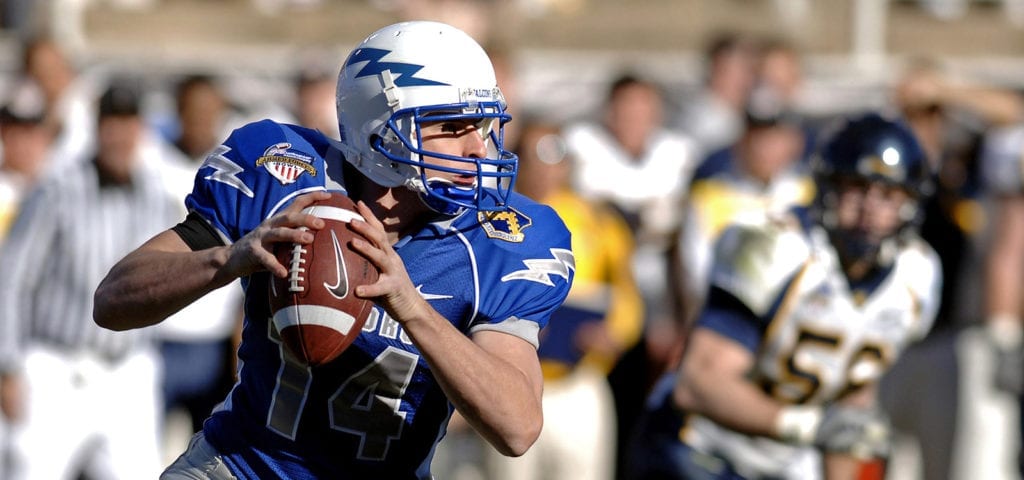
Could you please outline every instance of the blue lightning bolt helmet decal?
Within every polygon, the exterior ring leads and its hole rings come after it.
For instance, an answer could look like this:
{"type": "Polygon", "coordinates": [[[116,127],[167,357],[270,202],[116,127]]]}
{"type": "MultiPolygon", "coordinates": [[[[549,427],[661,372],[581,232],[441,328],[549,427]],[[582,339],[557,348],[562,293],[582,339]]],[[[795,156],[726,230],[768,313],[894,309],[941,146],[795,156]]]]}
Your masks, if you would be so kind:
{"type": "Polygon", "coordinates": [[[410,63],[392,62],[381,61],[382,58],[391,53],[390,50],[371,48],[361,48],[352,54],[346,66],[362,62],[368,62],[356,73],[355,78],[377,75],[388,69],[394,76],[394,83],[397,87],[420,86],[444,86],[449,84],[441,82],[416,77],[415,74],[425,67],[424,66],[410,63]]]}

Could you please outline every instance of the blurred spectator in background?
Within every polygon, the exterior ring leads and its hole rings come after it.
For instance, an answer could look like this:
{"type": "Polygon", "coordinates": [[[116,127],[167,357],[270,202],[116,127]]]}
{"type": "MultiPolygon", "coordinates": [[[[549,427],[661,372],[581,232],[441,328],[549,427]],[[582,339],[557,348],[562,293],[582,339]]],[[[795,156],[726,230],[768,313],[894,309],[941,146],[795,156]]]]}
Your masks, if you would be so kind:
{"type": "Polygon", "coordinates": [[[492,454],[488,479],[501,480],[568,479],[609,480],[613,478],[616,444],[616,417],[613,397],[606,376],[620,355],[638,341],[642,327],[642,301],[631,271],[632,235],[619,213],[602,203],[585,199],[573,190],[570,180],[574,162],[556,125],[527,121],[521,125],[521,143],[514,149],[521,156],[516,188],[520,193],[555,208],[573,235],[573,250],[577,258],[574,283],[565,304],[552,315],[552,320],[541,334],[538,353],[545,378],[543,400],[545,424],[537,443],[519,459],[492,454]]]}
{"type": "Polygon", "coordinates": [[[0,278],[0,361],[5,416],[13,423],[12,479],[70,479],[81,470],[89,479],[156,479],[161,467],[158,454],[159,362],[148,331],[110,333],[92,321],[93,291],[116,260],[180,216],[180,199],[168,194],[163,169],[142,160],[140,146],[145,128],[141,112],[141,87],[137,82],[115,79],[99,100],[96,149],[89,159],[64,166],[57,175],[48,176],[28,195],[0,253],[7,274],[0,278]]]}
{"type": "MultiPolygon", "coordinates": [[[[32,187],[45,169],[53,137],[52,132],[44,123],[45,102],[39,87],[29,80],[21,79],[11,87],[0,110],[0,180],[0,246],[3,241],[17,213],[23,197],[32,187]]],[[[0,414],[0,478],[10,478],[7,468],[9,431],[5,418],[7,414],[0,414]]],[[[13,395],[18,392],[5,390],[0,382],[0,408],[13,402],[3,399],[3,395],[13,395]]]]}
{"type": "Polygon", "coordinates": [[[743,111],[756,80],[755,76],[757,55],[755,42],[745,36],[734,32],[722,32],[712,37],[704,54],[705,66],[705,79],[699,90],[692,97],[684,98],[679,117],[674,123],[675,127],[696,140],[702,156],[730,145],[741,135],[743,128],[743,111]]]}
{"type": "Polygon", "coordinates": [[[898,434],[917,444],[924,478],[1003,478],[1011,434],[1007,429],[1013,414],[1002,405],[995,390],[988,355],[995,353],[990,340],[974,328],[985,315],[985,300],[1007,284],[991,284],[985,279],[986,237],[990,228],[983,203],[986,195],[978,156],[984,140],[990,130],[1019,121],[1024,113],[1024,103],[1018,93],[984,82],[954,76],[933,59],[912,59],[896,79],[891,92],[895,109],[905,117],[927,154],[934,179],[935,193],[922,206],[920,234],[938,252],[945,280],[935,326],[926,341],[911,348],[891,370],[881,385],[881,399],[898,434]],[[934,375],[937,370],[948,374],[934,375]]]}
{"type": "Polygon", "coordinates": [[[781,37],[770,37],[764,39],[759,43],[756,64],[756,78],[754,91],[764,89],[769,91],[785,105],[788,110],[797,111],[804,100],[802,96],[804,92],[804,76],[801,53],[796,46],[781,37]]]}
{"type": "Polygon", "coordinates": [[[566,126],[565,137],[575,163],[572,185],[584,198],[608,203],[621,213],[632,231],[637,247],[630,262],[645,305],[644,338],[622,357],[609,376],[615,397],[620,445],[641,407],[647,390],[664,369],[676,334],[671,295],[668,286],[668,255],[672,236],[678,228],[681,215],[678,208],[686,194],[691,173],[696,163],[696,147],[690,139],[665,128],[664,100],[661,88],[651,81],[627,72],[612,81],[598,119],[580,121],[566,126]]]}
{"type": "Polygon", "coordinates": [[[52,38],[44,36],[37,36],[27,41],[24,46],[22,62],[22,70],[42,88],[46,99],[46,122],[56,135],[53,160],[55,168],[61,168],[89,154],[93,150],[96,133],[96,114],[93,102],[97,95],[91,82],[85,79],[78,71],[60,44],[52,38]]]}
{"type": "Polygon", "coordinates": [[[505,143],[511,145],[517,145],[519,141],[519,132],[525,123],[519,119],[519,109],[522,101],[519,97],[520,89],[519,70],[517,64],[517,58],[514,48],[493,41],[485,47],[494,67],[498,85],[509,106],[509,112],[514,120],[505,125],[505,143]]]}
{"type": "Polygon", "coordinates": [[[694,174],[676,249],[678,260],[672,265],[678,269],[674,278],[678,294],[680,319],[686,329],[701,308],[708,289],[708,278],[714,244],[722,230],[734,223],[763,223],[765,219],[783,214],[795,206],[809,206],[815,195],[814,183],[800,159],[804,156],[805,142],[799,119],[780,102],[751,102],[746,109],[744,133],[735,145],[711,155],[699,166],[694,174]]]}
{"type": "Polygon", "coordinates": [[[898,78],[893,90],[895,105],[905,117],[926,150],[936,179],[936,192],[926,204],[921,234],[939,253],[947,280],[943,290],[943,303],[936,321],[936,331],[955,324],[976,321],[981,299],[977,287],[980,277],[978,251],[975,241],[985,228],[980,198],[982,193],[977,159],[981,142],[986,131],[994,127],[1013,123],[1024,117],[1024,101],[1014,92],[983,83],[957,79],[945,72],[937,62],[927,59],[918,59],[910,62],[902,76],[898,78]]]}
{"type": "MultiPolygon", "coordinates": [[[[1003,392],[1016,396],[1019,407],[1018,413],[1024,410],[1024,328],[1021,324],[1024,312],[1022,297],[1024,293],[1024,122],[1013,126],[993,130],[987,139],[983,163],[984,178],[993,204],[990,241],[987,245],[985,268],[984,326],[995,357],[993,384],[1003,392]]],[[[1024,415],[1019,415],[1019,421],[1013,433],[1017,440],[1008,442],[1016,448],[1011,454],[1016,465],[1016,473],[1024,476],[1024,459],[1019,450],[1024,443],[1024,415]]]]}
{"type": "Polygon", "coordinates": [[[44,123],[45,111],[45,100],[39,87],[31,80],[21,79],[11,88],[3,106],[0,110],[0,142],[2,146],[0,161],[0,244],[8,230],[18,210],[18,206],[24,194],[42,174],[48,162],[53,135],[52,130],[44,123]]]}
{"type": "MultiPolygon", "coordinates": [[[[242,315],[242,289],[238,281],[201,298],[170,317],[155,328],[164,370],[162,381],[164,464],[168,464],[185,448],[192,435],[202,428],[202,424],[234,384],[235,354],[242,315]],[[175,422],[179,413],[186,418],[187,429],[175,422]]],[[[176,169],[174,164],[167,166],[177,170],[176,175],[165,175],[171,194],[180,201],[180,218],[185,217],[184,198],[191,191],[196,170],[231,129],[232,109],[216,79],[210,75],[194,74],[180,79],[175,89],[178,134],[174,144],[187,160],[185,168],[176,169]]]]}
{"type": "Polygon", "coordinates": [[[797,46],[784,38],[771,36],[762,39],[758,46],[758,53],[755,85],[748,98],[748,106],[755,103],[780,104],[786,111],[788,116],[797,121],[796,125],[801,128],[804,139],[804,150],[801,154],[801,160],[806,162],[809,155],[814,151],[816,139],[817,122],[827,119],[814,119],[815,99],[811,98],[806,87],[802,53],[797,46]]]}
{"type": "MultiPolygon", "coordinates": [[[[221,87],[213,76],[202,74],[193,74],[185,77],[178,82],[175,89],[175,107],[178,128],[173,143],[185,157],[191,160],[197,166],[205,159],[207,155],[231,129],[231,106],[222,91],[221,87]]],[[[190,184],[184,193],[191,190],[190,184]]]]}
{"type": "Polygon", "coordinates": [[[296,81],[296,100],[295,117],[299,125],[319,130],[330,138],[339,139],[339,132],[336,108],[334,107],[335,99],[336,80],[335,76],[324,71],[307,70],[300,74],[296,81]]]}
{"type": "Polygon", "coordinates": [[[573,186],[584,197],[609,203],[623,215],[637,240],[638,250],[634,265],[639,284],[650,301],[661,300],[664,288],[663,262],[670,235],[678,226],[680,218],[676,207],[684,198],[691,173],[697,163],[693,142],[666,129],[664,125],[664,101],[660,87],[653,82],[631,74],[623,74],[611,83],[599,120],[586,120],[567,125],[565,136],[577,166],[572,178],[573,186]]]}

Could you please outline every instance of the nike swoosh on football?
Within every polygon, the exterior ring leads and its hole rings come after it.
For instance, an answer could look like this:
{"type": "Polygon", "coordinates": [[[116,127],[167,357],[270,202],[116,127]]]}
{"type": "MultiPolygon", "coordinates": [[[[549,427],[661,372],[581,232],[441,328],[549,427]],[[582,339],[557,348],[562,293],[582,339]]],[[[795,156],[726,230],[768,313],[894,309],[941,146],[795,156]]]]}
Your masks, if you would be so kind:
{"type": "Polygon", "coordinates": [[[334,286],[324,282],[323,285],[331,295],[338,299],[342,299],[346,297],[348,293],[348,287],[347,272],[342,250],[335,232],[331,230],[332,241],[334,250],[336,273],[337,277],[334,286]]]}

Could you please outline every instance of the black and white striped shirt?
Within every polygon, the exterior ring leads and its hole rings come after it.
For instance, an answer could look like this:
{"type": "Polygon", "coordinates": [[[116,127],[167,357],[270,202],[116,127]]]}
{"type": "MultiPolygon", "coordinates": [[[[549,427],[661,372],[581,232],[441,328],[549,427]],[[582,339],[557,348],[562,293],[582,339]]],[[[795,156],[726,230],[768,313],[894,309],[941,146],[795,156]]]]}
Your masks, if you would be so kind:
{"type": "Polygon", "coordinates": [[[82,352],[110,358],[117,358],[150,339],[150,329],[115,332],[97,327],[92,316],[94,291],[107,272],[118,260],[145,241],[182,218],[183,208],[182,199],[167,188],[159,167],[140,161],[129,185],[103,184],[94,162],[83,162],[53,174],[28,196],[0,252],[0,369],[15,368],[25,345],[37,342],[73,353],[82,352]]]}

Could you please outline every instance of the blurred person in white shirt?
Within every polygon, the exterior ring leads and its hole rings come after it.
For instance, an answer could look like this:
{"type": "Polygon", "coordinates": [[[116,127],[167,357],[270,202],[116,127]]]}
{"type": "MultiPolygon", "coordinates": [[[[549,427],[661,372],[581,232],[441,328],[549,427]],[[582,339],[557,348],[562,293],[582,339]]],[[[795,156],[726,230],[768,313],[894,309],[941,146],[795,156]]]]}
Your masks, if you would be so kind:
{"type": "Polygon", "coordinates": [[[88,76],[81,73],[61,44],[51,37],[39,36],[29,40],[23,45],[22,71],[42,88],[45,99],[46,107],[45,122],[55,131],[54,150],[54,167],[61,167],[80,160],[94,149],[96,133],[96,117],[94,99],[99,96],[98,89],[88,76]]]}
{"type": "Polygon", "coordinates": [[[647,391],[669,362],[676,335],[668,272],[671,240],[681,220],[680,206],[686,196],[690,176],[697,162],[697,146],[691,139],[666,128],[665,101],[661,87],[654,82],[626,72],[613,80],[598,117],[569,124],[563,132],[570,150],[577,163],[571,183],[583,198],[606,202],[621,212],[632,232],[636,247],[631,259],[634,276],[643,298],[645,315],[642,339],[622,356],[609,375],[616,404],[619,440],[622,445],[643,402],[647,391]]]}
{"type": "Polygon", "coordinates": [[[726,147],[736,141],[743,131],[743,111],[756,81],[757,55],[756,45],[749,37],[733,32],[720,32],[709,39],[704,56],[705,64],[705,78],[694,94],[684,99],[678,116],[673,122],[674,127],[695,139],[703,155],[726,147]]]}

